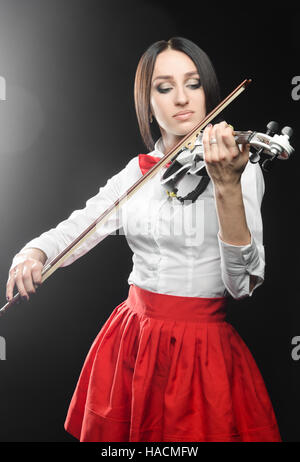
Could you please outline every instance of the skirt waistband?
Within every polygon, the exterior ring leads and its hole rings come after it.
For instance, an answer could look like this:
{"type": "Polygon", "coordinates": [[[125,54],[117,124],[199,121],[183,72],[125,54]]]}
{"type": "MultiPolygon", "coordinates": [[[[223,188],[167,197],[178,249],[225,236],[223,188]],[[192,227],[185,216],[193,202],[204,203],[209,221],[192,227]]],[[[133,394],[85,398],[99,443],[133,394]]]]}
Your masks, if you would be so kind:
{"type": "Polygon", "coordinates": [[[226,297],[213,298],[187,297],[163,294],[151,292],[134,285],[130,285],[127,302],[132,309],[138,313],[143,314],[149,317],[173,321],[198,322],[224,322],[226,315],[226,297]]]}

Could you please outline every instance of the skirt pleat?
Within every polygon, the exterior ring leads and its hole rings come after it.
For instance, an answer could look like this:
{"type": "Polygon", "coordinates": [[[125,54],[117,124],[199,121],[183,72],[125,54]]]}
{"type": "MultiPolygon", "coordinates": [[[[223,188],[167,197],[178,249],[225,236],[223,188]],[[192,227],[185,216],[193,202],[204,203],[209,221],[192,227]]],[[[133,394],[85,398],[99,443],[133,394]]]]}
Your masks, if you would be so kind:
{"type": "Polygon", "coordinates": [[[225,298],[204,298],[182,297],[153,293],[131,284],[127,299],[115,308],[95,339],[86,358],[70,404],[64,428],[80,441],[93,442],[151,442],[272,441],[281,441],[274,411],[262,377],[252,356],[246,345],[234,328],[225,321],[226,313],[225,298]]]}

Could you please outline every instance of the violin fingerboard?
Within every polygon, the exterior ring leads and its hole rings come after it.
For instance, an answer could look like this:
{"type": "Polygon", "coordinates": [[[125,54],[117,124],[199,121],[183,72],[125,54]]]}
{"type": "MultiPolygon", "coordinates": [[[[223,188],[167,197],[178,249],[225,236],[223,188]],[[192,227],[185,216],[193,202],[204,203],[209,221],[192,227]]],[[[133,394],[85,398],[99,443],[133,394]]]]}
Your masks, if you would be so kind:
{"type": "Polygon", "coordinates": [[[237,144],[246,144],[250,143],[250,142],[253,137],[255,133],[256,132],[250,131],[234,131],[234,137],[237,144]]]}

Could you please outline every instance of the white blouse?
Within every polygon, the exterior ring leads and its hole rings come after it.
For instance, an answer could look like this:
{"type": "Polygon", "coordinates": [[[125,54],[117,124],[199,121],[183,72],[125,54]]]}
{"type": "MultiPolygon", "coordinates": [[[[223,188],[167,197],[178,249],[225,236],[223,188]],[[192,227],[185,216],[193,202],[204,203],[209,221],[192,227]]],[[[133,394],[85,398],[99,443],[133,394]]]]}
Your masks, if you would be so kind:
{"type": "MultiPolygon", "coordinates": [[[[133,266],[128,278],[128,284],[133,284],[150,291],[165,294],[192,297],[220,297],[229,294],[237,299],[253,294],[249,289],[250,275],[258,276],[255,288],[263,282],[265,264],[262,237],[262,221],[260,209],[264,191],[264,180],[259,164],[248,163],[241,177],[242,190],[247,222],[251,235],[251,244],[243,246],[235,246],[223,242],[218,235],[219,228],[212,181],[195,202],[180,203],[177,198],[168,196],[160,181],[165,169],[164,167],[152,178],[116,212],[87,239],[61,266],[67,266],[88,252],[108,235],[124,233],[133,254],[133,266]]],[[[84,208],[73,212],[66,220],[27,243],[20,252],[26,248],[37,248],[43,250],[47,257],[46,265],[77,237],[142,176],[138,156],[134,156],[121,171],[108,180],[105,186],[100,187],[98,194],[88,200],[84,208]]],[[[148,155],[162,157],[161,138],[148,155]]]]}

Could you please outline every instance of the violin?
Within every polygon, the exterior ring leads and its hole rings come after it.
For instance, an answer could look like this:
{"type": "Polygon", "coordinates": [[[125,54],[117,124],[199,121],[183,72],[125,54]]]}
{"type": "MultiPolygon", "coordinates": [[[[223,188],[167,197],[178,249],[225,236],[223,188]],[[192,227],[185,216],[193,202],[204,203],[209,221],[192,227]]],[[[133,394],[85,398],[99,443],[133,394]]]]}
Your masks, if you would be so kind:
{"type": "MultiPolygon", "coordinates": [[[[204,151],[202,141],[203,132],[198,132],[192,143],[184,146],[168,168],[162,176],[161,183],[170,197],[175,197],[182,203],[191,200],[193,203],[206,188],[210,180],[206,171],[204,159],[204,151]]],[[[270,156],[263,161],[262,165],[263,171],[270,172],[274,159],[285,160],[289,159],[294,150],[290,143],[290,139],[293,133],[292,128],[287,126],[282,129],[280,134],[278,134],[279,126],[277,122],[272,121],[268,123],[266,133],[251,131],[233,131],[234,138],[237,144],[249,144],[252,150],[248,160],[252,163],[256,163],[260,162],[262,156],[270,156]]]]}
{"type": "MultiPolygon", "coordinates": [[[[182,138],[178,144],[169,151],[148,171],[89,226],[70,244],[59,254],[48,263],[42,270],[42,283],[61,266],[64,261],[92,234],[105,222],[112,213],[116,212],[119,207],[133,195],[163,167],[171,160],[171,165],[166,171],[161,180],[163,186],[167,188],[173,188],[173,193],[176,195],[177,184],[181,176],[194,177],[204,168],[204,155],[201,141],[202,137],[202,131],[208,123],[212,120],[246,89],[250,83],[252,79],[245,79],[214,109],[195,127],[186,135],[182,138]],[[179,165],[180,167],[176,169],[176,173],[182,167],[181,175],[172,177],[169,168],[179,165]]],[[[261,133],[250,131],[238,131],[234,132],[235,139],[238,144],[249,144],[259,150],[251,156],[250,161],[253,162],[260,158],[260,153],[267,153],[272,159],[277,158],[283,160],[288,159],[294,150],[288,142],[293,130],[289,127],[285,127],[280,135],[273,133],[275,127],[272,121],[266,133],[261,133]]],[[[20,294],[16,293],[11,300],[4,305],[0,310],[0,316],[13,304],[22,300],[20,294]]],[[[205,184],[210,178],[206,176],[205,184]]],[[[203,187],[203,183],[198,190],[203,187]]]]}

